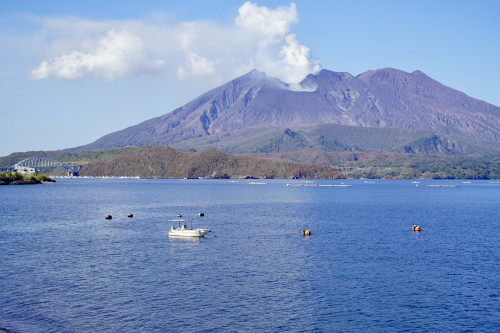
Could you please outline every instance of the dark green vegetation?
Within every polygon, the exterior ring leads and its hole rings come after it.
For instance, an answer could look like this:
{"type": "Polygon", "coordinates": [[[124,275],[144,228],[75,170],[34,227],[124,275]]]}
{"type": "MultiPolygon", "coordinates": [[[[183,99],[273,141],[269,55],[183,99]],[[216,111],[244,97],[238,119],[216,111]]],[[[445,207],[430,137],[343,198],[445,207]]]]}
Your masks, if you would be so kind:
{"type": "Polygon", "coordinates": [[[54,182],[48,176],[44,174],[40,174],[22,175],[16,172],[0,172],[0,185],[14,185],[35,184],[39,184],[43,182],[54,182]]]}
{"type": "MultiPolygon", "coordinates": [[[[190,153],[182,152],[163,146],[155,147],[143,146],[132,148],[124,148],[109,150],[71,152],[67,151],[35,152],[16,153],[0,159],[0,166],[10,166],[27,157],[39,155],[48,156],[72,164],[80,164],[84,165],[80,173],[83,176],[138,176],[146,178],[226,177],[237,178],[245,177],[268,178],[343,178],[383,178],[406,179],[420,178],[465,179],[500,179],[500,159],[499,155],[483,156],[470,156],[446,154],[431,154],[396,152],[343,151],[332,152],[318,151],[266,153],[258,153],[243,155],[232,155],[213,150],[208,150],[202,153],[190,153]]],[[[65,170],[61,168],[49,171],[53,174],[65,175],[65,170]]],[[[285,139],[296,134],[281,132],[285,139]]]]}
{"type": "Polygon", "coordinates": [[[213,136],[208,139],[204,137],[186,139],[172,144],[172,148],[183,150],[193,150],[193,146],[199,150],[214,149],[236,154],[257,153],[297,152],[312,152],[316,151],[325,152],[353,151],[366,152],[392,152],[422,154],[471,154],[480,150],[484,154],[500,154],[500,147],[497,142],[491,142],[462,134],[459,141],[446,136],[437,136],[432,131],[395,129],[387,128],[372,128],[347,126],[327,124],[305,127],[278,129],[263,129],[256,131],[239,132],[238,135],[213,136]]]}
{"type": "Polygon", "coordinates": [[[346,178],[399,179],[500,179],[500,156],[481,156],[477,157],[456,155],[432,155],[401,153],[379,152],[292,152],[290,153],[266,154],[253,154],[253,156],[286,159],[304,163],[312,163],[322,165],[333,165],[344,174],[346,178]]]}

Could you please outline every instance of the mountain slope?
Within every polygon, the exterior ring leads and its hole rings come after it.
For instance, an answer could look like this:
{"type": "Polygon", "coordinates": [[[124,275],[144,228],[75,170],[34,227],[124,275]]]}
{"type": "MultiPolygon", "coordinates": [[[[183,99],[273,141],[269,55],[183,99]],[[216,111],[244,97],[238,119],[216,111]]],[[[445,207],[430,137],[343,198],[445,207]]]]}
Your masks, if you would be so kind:
{"type": "Polygon", "coordinates": [[[500,141],[500,108],[472,98],[460,92],[445,86],[418,71],[411,73],[388,68],[367,72],[357,76],[324,70],[315,75],[309,75],[302,81],[300,91],[280,81],[255,70],[208,92],[174,111],[120,131],[106,135],[95,142],[77,149],[95,149],[147,145],[179,145],[189,149],[197,149],[195,142],[214,142],[229,137],[234,139],[259,131],[275,129],[300,128],[323,124],[328,124],[369,128],[386,128],[429,132],[458,152],[468,152],[460,147],[466,147],[468,142],[477,141],[476,148],[483,143],[500,141]]]}

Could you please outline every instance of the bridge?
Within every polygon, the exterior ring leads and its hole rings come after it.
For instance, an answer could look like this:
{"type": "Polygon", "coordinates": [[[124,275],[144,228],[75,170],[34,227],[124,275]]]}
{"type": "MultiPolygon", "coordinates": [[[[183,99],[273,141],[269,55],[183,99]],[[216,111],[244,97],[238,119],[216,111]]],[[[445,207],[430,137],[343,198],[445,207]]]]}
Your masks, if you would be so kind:
{"type": "Polygon", "coordinates": [[[68,176],[77,176],[82,166],[83,165],[68,165],[62,162],[52,158],[43,156],[35,156],[23,160],[15,164],[9,168],[2,168],[2,171],[12,171],[21,168],[25,167],[34,168],[38,174],[41,168],[55,168],[62,167],[66,169],[68,173],[68,176]]]}

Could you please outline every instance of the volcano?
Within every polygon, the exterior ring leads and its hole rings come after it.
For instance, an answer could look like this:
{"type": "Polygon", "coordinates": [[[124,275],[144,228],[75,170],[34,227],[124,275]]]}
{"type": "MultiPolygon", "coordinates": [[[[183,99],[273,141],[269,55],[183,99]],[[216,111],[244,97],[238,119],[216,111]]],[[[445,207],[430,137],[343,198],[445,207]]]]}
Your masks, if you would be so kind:
{"type": "MultiPolygon", "coordinates": [[[[88,145],[76,148],[78,150],[89,150],[148,145],[167,145],[185,150],[194,150],[214,148],[231,152],[256,152],[273,151],[271,143],[284,138],[294,139],[287,149],[296,150],[388,150],[427,150],[422,145],[431,145],[440,152],[451,153],[496,153],[500,151],[500,108],[443,85],[419,71],[408,73],[397,69],[385,68],[354,76],[348,73],[325,70],[307,76],[299,85],[290,85],[256,70],[209,91],[181,107],[163,115],[107,135],[88,145]],[[395,140],[393,145],[381,144],[384,140],[395,140]],[[354,142],[360,136],[365,138],[365,143],[354,142]]],[[[275,151],[283,151],[286,147],[277,143],[275,151]]]]}

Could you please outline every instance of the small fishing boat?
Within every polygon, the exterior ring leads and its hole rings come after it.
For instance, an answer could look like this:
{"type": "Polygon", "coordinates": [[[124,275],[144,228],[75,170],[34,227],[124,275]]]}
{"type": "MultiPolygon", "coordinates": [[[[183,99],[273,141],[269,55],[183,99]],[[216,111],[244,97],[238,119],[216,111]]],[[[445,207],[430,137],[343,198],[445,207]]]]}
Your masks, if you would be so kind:
{"type": "Polygon", "coordinates": [[[187,221],[192,221],[192,219],[174,219],[168,221],[173,222],[178,222],[178,227],[172,226],[170,230],[166,232],[169,237],[203,237],[209,232],[211,232],[211,230],[203,228],[196,228],[188,227],[187,221]]]}

